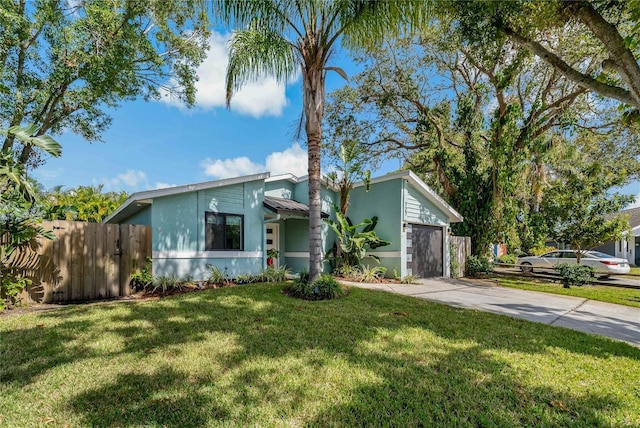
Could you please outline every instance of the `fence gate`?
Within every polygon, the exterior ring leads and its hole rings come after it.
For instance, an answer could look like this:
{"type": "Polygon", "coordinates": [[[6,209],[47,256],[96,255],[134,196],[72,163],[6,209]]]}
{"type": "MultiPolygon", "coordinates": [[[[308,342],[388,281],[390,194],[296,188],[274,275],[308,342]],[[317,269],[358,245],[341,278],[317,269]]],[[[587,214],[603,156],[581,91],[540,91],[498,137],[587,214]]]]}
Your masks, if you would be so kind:
{"type": "Polygon", "coordinates": [[[13,264],[27,277],[34,282],[23,294],[22,298],[31,301],[48,303],[55,302],[81,301],[129,295],[131,274],[144,266],[146,257],[151,256],[151,226],[102,224],[64,221],[43,222],[44,229],[53,231],[57,239],[52,241],[46,239],[38,238],[30,248],[15,254],[13,264]]]}

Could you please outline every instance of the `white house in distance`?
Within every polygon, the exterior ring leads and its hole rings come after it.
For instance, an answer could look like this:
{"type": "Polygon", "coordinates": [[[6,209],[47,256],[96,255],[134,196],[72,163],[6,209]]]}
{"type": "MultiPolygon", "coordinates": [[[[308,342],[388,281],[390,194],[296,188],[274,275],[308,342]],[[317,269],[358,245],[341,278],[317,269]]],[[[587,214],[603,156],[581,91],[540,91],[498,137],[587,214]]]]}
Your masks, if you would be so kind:
{"type": "Polygon", "coordinates": [[[620,240],[615,242],[613,241],[608,242],[596,248],[597,250],[613,256],[627,259],[630,264],[640,266],[640,207],[621,211],[620,214],[629,215],[630,235],[625,234],[625,236],[620,240]]]}

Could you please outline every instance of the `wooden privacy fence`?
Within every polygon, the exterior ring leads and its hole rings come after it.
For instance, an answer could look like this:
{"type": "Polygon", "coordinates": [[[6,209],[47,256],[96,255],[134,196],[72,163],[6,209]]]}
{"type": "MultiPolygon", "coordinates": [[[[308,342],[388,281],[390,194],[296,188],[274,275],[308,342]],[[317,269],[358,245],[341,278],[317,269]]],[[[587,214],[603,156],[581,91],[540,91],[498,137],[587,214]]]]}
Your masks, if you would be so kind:
{"type": "Polygon", "coordinates": [[[40,237],[29,247],[13,254],[11,263],[24,276],[32,280],[32,284],[20,297],[24,300],[48,303],[55,302],[82,301],[129,295],[131,274],[145,266],[146,258],[151,256],[151,226],[103,224],[63,221],[43,222],[44,229],[53,231],[57,239],[52,241],[40,237]]]}
{"type": "Polygon", "coordinates": [[[466,270],[466,262],[467,258],[471,253],[471,237],[450,236],[451,242],[452,271],[450,276],[457,277],[464,277],[466,270]],[[457,272],[452,268],[456,268],[457,272]]]}

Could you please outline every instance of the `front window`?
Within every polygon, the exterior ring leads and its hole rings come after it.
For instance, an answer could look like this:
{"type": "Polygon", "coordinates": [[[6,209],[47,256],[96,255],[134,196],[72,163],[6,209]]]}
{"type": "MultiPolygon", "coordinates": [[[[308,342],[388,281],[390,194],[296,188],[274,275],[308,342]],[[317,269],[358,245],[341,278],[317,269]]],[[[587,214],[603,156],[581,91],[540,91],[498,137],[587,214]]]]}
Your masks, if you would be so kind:
{"type": "Polygon", "coordinates": [[[243,215],[226,214],[209,212],[205,212],[205,250],[243,250],[243,215]]]}

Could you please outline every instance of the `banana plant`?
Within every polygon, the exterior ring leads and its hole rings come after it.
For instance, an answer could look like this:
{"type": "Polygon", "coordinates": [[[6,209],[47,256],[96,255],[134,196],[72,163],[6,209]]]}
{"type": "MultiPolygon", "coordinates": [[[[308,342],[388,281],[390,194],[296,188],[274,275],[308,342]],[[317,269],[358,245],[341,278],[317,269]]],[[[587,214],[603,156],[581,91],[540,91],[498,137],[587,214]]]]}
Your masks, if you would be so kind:
{"type": "Polygon", "coordinates": [[[367,250],[390,245],[390,242],[382,239],[378,236],[374,230],[378,221],[377,215],[371,218],[366,218],[361,222],[354,225],[350,219],[342,213],[339,207],[334,204],[333,208],[336,216],[336,221],[329,219],[324,220],[331,229],[335,232],[338,237],[338,250],[336,254],[336,262],[337,268],[343,264],[354,266],[359,266],[364,258],[368,256],[379,262],[379,258],[371,254],[367,255],[367,250]]]}

